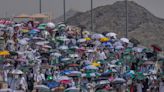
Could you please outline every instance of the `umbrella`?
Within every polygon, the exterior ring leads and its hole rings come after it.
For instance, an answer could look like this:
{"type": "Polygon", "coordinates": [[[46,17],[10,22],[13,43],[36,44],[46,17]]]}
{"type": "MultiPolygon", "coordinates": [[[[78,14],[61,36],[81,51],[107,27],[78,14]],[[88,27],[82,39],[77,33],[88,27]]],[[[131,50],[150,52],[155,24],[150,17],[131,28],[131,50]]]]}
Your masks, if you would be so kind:
{"type": "Polygon", "coordinates": [[[66,75],[69,76],[80,76],[82,73],[79,71],[71,71],[66,75]]]}
{"type": "Polygon", "coordinates": [[[47,41],[39,41],[41,42],[37,42],[34,44],[39,45],[44,45],[50,43],[47,41]]]}
{"type": "Polygon", "coordinates": [[[60,36],[55,38],[58,40],[65,41],[69,41],[71,39],[69,39],[65,36],[60,36]]]}
{"type": "Polygon", "coordinates": [[[49,89],[55,88],[60,86],[60,83],[55,81],[51,81],[53,82],[48,82],[47,85],[47,87],[51,88],[49,89]]]}
{"type": "Polygon", "coordinates": [[[76,42],[83,43],[81,42],[86,42],[86,39],[78,39],[78,41],[76,42]]]}
{"type": "Polygon", "coordinates": [[[115,78],[112,82],[112,83],[117,84],[125,83],[127,81],[125,79],[121,78],[115,78]]]}
{"type": "Polygon", "coordinates": [[[142,52],[143,50],[143,48],[135,47],[132,49],[137,52],[142,52]]]}
{"type": "Polygon", "coordinates": [[[0,89],[0,92],[12,92],[12,89],[7,88],[5,89],[0,89]]]}
{"type": "Polygon", "coordinates": [[[88,37],[84,39],[87,41],[90,41],[92,39],[88,37]]]}
{"type": "Polygon", "coordinates": [[[149,65],[156,64],[152,61],[147,61],[142,64],[146,65],[149,65]]]}
{"type": "Polygon", "coordinates": [[[100,39],[101,42],[105,42],[109,41],[109,38],[105,37],[101,38],[100,39]]]}
{"type": "Polygon", "coordinates": [[[23,39],[18,42],[22,45],[27,45],[29,43],[24,39],[23,39]]]}
{"type": "Polygon", "coordinates": [[[116,38],[116,35],[118,34],[111,32],[109,33],[107,33],[106,36],[108,37],[112,37],[116,38]]]}
{"type": "Polygon", "coordinates": [[[98,68],[92,65],[87,65],[89,66],[85,66],[84,69],[89,69],[94,70],[98,70],[98,68]]]}
{"type": "Polygon", "coordinates": [[[129,39],[125,38],[123,38],[120,39],[122,42],[129,43],[129,39]]]}
{"type": "Polygon", "coordinates": [[[90,77],[97,77],[101,75],[102,74],[96,73],[84,73],[83,72],[82,77],[92,78],[90,77]]]}
{"type": "Polygon", "coordinates": [[[110,83],[110,81],[108,80],[102,80],[98,82],[96,86],[101,85],[111,84],[110,83]]]}
{"type": "Polygon", "coordinates": [[[68,48],[68,46],[62,45],[64,46],[60,46],[59,49],[62,50],[67,50],[68,48]]]}
{"type": "Polygon", "coordinates": [[[78,67],[80,65],[76,64],[70,64],[67,66],[72,67],[78,67]]]}
{"type": "Polygon", "coordinates": [[[37,85],[33,87],[36,89],[42,90],[46,90],[49,91],[51,89],[45,85],[37,85]]]}
{"type": "Polygon", "coordinates": [[[9,51],[3,50],[5,51],[0,51],[0,56],[5,56],[10,55],[9,51]]]}
{"type": "Polygon", "coordinates": [[[47,48],[51,49],[52,47],[48,45],[44,45],[41,47],[46,48],[47,48]]]}
{"type": "Polygon", "coordinates": [[[60,53],[53,53],[51,54],[58,57],[62,56],[60,53]]]}
{"type": "Polygon", "coordinates": [[[38,27],[38,29],[43,30],[46,28],[47,24],[40,24],[38,27]]]}
{"type": "Polygon", "coordinates": [[[47,22],[47,27],[52,29],[55,28],[55,24],[51,22],[49,22],[48,24],[47,22]]]}
{"type": "Polygon", "coordinates": [[[95,62],[91,64],[96,67],[97,67],[101,66],[99,62],[97,63],[95,62]]]}
{"type": "Polygon", "coordinates": [[[36,34],[38,32],[35,30],[31,30],[30,29],[29,34],[36,34]]]}
{"type": "Polygon", "coordinates": [[[14,74],[19,74],[17,75],[22,74],[24,73],[20,70],[12,70],[11,73],[14,74]]]}
{"type": "Polygon", "coordinates": [[[7,26],[3,24],[0,24],[0,28],[3,28],[7,26]]]}
{"type": "Polygon", "coordinates": [[[67,61],[71,60],[71,58],[62,58],[61,61],[67,61]]]}
{"type": "Polygon", "coordinates": [[[72,87],[65,89],[64,92],[80,92],[80,89],[75,87],[72,87]]]}
{"type": "Polygon", "coordinates": [[[95,50],[89,49],[85,52],[91,53],[95,52],[95,50]]]}
{"type": "Polygon", "coordinates": [[[71,59],[72,58],[76,58],[80,56],[77,54],[70,54],[71,59]]]}
{"type": "Polygon", "coordinates": [[[94,39],[99,39],[105,37],[101,34],[93,34],[91,38],[94,39]]]}

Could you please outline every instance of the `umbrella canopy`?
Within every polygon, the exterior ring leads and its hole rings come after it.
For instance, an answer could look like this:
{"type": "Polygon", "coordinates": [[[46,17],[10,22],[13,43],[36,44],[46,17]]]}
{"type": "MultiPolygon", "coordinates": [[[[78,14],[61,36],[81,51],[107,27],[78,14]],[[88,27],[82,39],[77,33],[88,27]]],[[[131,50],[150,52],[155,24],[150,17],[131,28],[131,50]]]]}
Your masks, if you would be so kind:
{"type": "Polygon", "coordinates": [[[20,40],[19,39],[19,43],[22,45],[27,45],[29,43],[24,39],[20,40]]]}
{"type": "Polygon", "coordinates": [[[51,22],[49,22],[48,24],[47,22],[47,27],[52,29],[55,28],[55,24],[51,22]]]}
{"type": "Polygon", "coordinates": [[[75,87],[72,87],[65,89],[64,92],[80,92],[80,89],[75,87]]]}
{"type": "Polygon", "coordinates": [[[125,79],[121,78],[116,78],[111,82],[113,83],[120,84],[121,83],[125,83],[127,81],[125,79]]]}
{"type": "Polygon", "coordinates": [[[109,33],[107,33],[106,36],[108,37],[112,37],[116,38],[116,35],[118,34],[111,32],[109,33]]]}
{"type": "Polygon", "coordinates": [[[64,46],[60,46],[59,49],[62,50],[67,50],[68,48],[68,46],[62,45],[64,46]]]}
{"type": "Polygon", "coordinates": [[[20,70],[12,70],[11,73],[14,74],[19,74],[17,75],[22,74],[24,73],[20,70]]]}
{"type": "Polygon", "coordinates": [[[76,58],[80,56],[77,54],[70,54],[71,59],[72,58],[76,58]]]}
{"type": "Polygon", "coordinates": [[[146,65],[151,65],[156,64],[152,61],[147,61],[142,64],[146,65]]]}
{"type": "Polygon", "coordinates": [[[105,37],[101,38],[100,39],[101,42],[105,42],[109,41],[109,38],[105,37]]]}
{"type": "Polygon", "coordinates": [[[86,42],[86,39],[78,39],[78,41],[76,42],[83,43],[81,42],[86,42]]]}
{"type": "Polygon", "coordinates": [[[49,91],[51,89],[45,85],[37,85],[33,87],[36,89],[42,90],[46,90],[49,91]]]}
{"type": "Polygon", "coordinates": [[[55,88],[60,86],[60,83],[55,81],[51,81],[53,82],[48,82],[47,85],[47,87],[52,88],[50,89],[55,88]]]}
{"type": "Polygon", "coordinates": [[[39,41],[41,42],[37,42],[34,44],[39,45],[45,45],[49,43],[48,41],[39,41]]]}
{"type": "Polygon", "coordinates": [[[0,56],[5,56],[10,55],[9,51],[3,50],[5,51],[0,51],[0,56]]]}
{"type": "Polygon", "coordinates": [[[93,34],[91,38],[94,39],[99,39],[105,37],[101,34],[93,34]]]}
{"type": "Polygon", "coordinates": [[[0,89],[0,92],[12,92],[12,89],[7,88],[5,89],[0,89]]]}
{"type": "Polygon", "coordinates": [[[83,72],[82,77],[92,78],[90,77],[97,77],[101,75],[102,74],[96,73],[84,73],[83,72]]]}
{"type": "Polygon", "coordinates": [[[92,65],[87,65],[89,66],[85,66],[84,69],[88,70],[89,69],[94,70],[98,70],[98,68],[92,65]]]}
{"type": "Polygon", "coordinates": [[[129,39],[125,38],[123,38],[120,39],[122,42],[129,43],[129,39]]]}

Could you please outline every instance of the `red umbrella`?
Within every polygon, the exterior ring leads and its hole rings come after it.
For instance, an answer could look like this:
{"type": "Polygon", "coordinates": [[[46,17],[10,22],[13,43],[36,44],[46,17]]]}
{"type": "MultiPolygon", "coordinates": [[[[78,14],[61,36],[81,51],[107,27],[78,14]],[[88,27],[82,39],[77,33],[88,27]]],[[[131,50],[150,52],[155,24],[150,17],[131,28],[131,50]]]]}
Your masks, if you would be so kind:
{"type": "Polygon", "coordinates": [[[68,84],[72,81],[70,80],[61,80],[60,83],[64,84],[68,84]]]}
{"type": "Polygon", "coordinates": [[[157,45],[154,44],[150,46],[156,51],[161,52],[163,50],[157,45]]]}
{"type": "Polygon", "coordinates": [[[70,64],[67,66],[72,67],[76,67],[80,65],[76,64],[70,64]]]}

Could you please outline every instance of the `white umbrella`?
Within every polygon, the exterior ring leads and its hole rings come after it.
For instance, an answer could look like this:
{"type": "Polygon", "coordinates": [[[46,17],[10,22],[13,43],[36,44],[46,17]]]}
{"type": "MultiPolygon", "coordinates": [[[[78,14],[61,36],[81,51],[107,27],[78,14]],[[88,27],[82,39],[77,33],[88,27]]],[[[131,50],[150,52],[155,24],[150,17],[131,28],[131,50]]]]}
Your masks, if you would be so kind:
{"type": "Polygon", "coordinates": [[[67,61],[71,59],[69,58],[65,58],[61,59],[61,61],[67,61]]]}
{"type": "Polygon", "coordinates": [[[47,27],[51,28],[51,29],[55,28],[55,24],[51,22],[49,22],[48,24],[47,22],[47,27]]]}
{"type": "Polygon", "coordinates": [[[83,43],[81,42],[86,42],[86,39],[80,39],[76,42],[83,43]]]}
{"type": "Polygon", "coordinates": [[[78,49],[80,47],[76,46],[73,46],[69,48],[73,49],[78,49]]]}
{"type": "Polygon", "coordinates": [[[41,47],[46,48],[47,48],[51,49],[52,47],[48,45],[45,45],[41,47]]]}
{"type": "Polygon", "coordinates": [[[62,56],[60,53],[53,53],[51,54],[58,57],[62,56]]]}
{"type": "Polygon", "coordinates": [[[36,45],[44,45],[50,43],[47,41],[39,41],[41,42],[36,42],[36,45]]]}
{"type": "Polygon", "coordinates": [[[23,39],[18,42],[22,45],[27,45],[29,43],[24,39],[23,39]]]}
{"type": "Polygon", "coordinates": [[[71,59],[72,58],[76,58],[80,56],[77,54],[70,54],[71,59]]]}
{"type": "Polygon", "coordinates": [[[125,38],[123,38],[120,39],[122,42],[129,43],[129,39],[125,38]]]}
{"type": "Polygon", "coordinates": [[[101,34],[93,34],[91,38],[94,39],[99,39],[105,37],[101,34]]]}
{"type": "Polygon", "coordinates": [[[97,85],[101,85],[110,84],[110,81],[108,80],[102,80],[100,81],[99,81],[97,85]]]}
{"type": "Polygon", "coordinates": [[[89,69],[98,70],[98,68],[94,66],[90,65],[86,66],[85,65],[84,69],[89,69]]]}
{"type": "Polygon", "coordinates": [[[107,33],[106,36],[108,37],[112,37],[116,38],[116,35],[118,34],[111,32],[109,33],[107,33]]]}
{"type": "Polygon", "coordinates": [[[66,41],[67,41],[71,40],[69,39],[65,36],[60,36],[56,38],[59,40],[66,41]]]}
{"type": "Polygon", "coordinates": [[[64,46],[60,46],[59,49],[63,50],[67,50],[68,48],[68,46],[62,45],[64,46]]]}
{"type": "Polygon", "coordinates": [[[50,90],[50,88],[44,85],[37,85],[33,87],[36,89],[43,90],[50,90]]]}
{"type": "Polygon", "coordinates": [[[12,70],[11,73],[14,74],[19,74],[17,75],[22,74],[24,73],[20,70],[12,70]]]}
{"type": "Polygon", "coordinates": [[[115,49],[120,50],[118,49],[123,49],[125,47],[121,46],[116,46],[115,49]]]}
{"type": "Polygon", "coordinates": [[[75,87],[72,87],[65,89],[64,92],[80,92],[80,89],[75,87]]]}
{"type": "Polygon", "coordinates": [[[0,28],[3,28],[7,26],[3,24],[0,24],[0,28]]]}
{"type": "Polygon", "coordinates": [[[122,83],[126,82],[126,80],[122,78],[117,78],[113,80],[113,83],[122,83]]]}
{"type": "Polygon", "coordinates": [[[142,52],[143,50],[143,48],[135,47],[132,49],[137,52],[142,52]]]}
{"type": "Polygon", "coordinates": [[[13,43],[16,43],[12,40],[8,40],[7,43],[15,44],[13,43]]]}
{"type": "Polygon", "coordinates": [[[90,50],[89,48],[86,52],[91,53],[96,51],[91,49],[90,50]]]}
{"type": "Polygon", "coordinates": [[[5,89],[0,89],[0,92],[12,92],[12,89],[7,88],[5,89]]]}
{"type": "Polygon", "coordinates": [[[66,80],[70,80],[72,79],[66,76],[61,76],[56,80],[59,81],[66,80]]]}

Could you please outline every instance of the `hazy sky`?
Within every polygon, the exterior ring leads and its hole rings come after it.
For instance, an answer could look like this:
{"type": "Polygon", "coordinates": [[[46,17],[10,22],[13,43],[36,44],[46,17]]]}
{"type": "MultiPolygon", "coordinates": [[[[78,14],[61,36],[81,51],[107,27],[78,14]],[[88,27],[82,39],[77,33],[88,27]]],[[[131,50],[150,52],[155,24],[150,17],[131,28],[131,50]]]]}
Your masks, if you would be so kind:
{"type": "MultiPolygon", "coordinates": [[[[32,14],[34,13],[38,13],[39,11],[39,0],[0,0],[0,16],[2,16],[4,17],[5,15],[10,16],[18,15],[22,13],[32,14]]],[[[164,18],[164,0],[132,0],[135,1],[139,4],[143,6],[155,15],[159,17],[164,18]]],[[[54,17],[56,17],[63,14],[63,0],[42,0],[43,12],[51,13],[54,17]]],[[[81,11],[85,11],[90,9],[90,0],[66,0],[66,6],[67,10],[72,9],[81,11]]],[[[100,6],[102,5],[111,4],[119,0],[93,0],[94,2],[94,7],[100,6]]]]}

